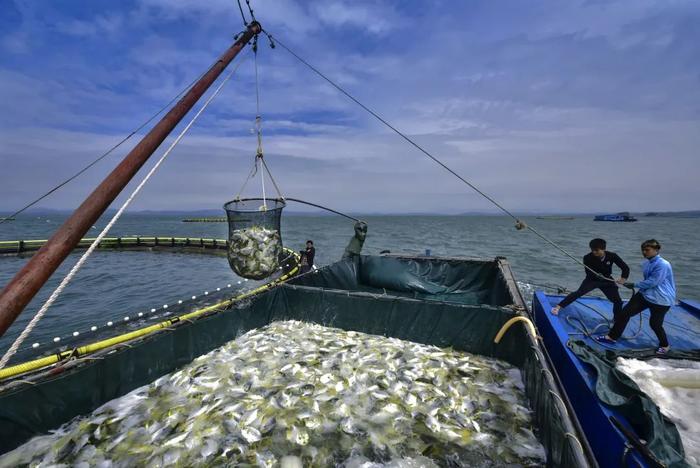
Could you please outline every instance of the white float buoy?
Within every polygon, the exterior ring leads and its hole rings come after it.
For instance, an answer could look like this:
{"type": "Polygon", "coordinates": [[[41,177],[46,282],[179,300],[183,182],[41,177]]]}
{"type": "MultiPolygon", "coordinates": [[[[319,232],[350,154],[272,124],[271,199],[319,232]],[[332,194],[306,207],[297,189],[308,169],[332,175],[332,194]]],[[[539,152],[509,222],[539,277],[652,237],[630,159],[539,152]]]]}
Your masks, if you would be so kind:
{"type": "Polygon", "coordinates": [[[97,327],[96,326],[92,326],[91,329],[91,331],[96,331],[97,329],[97,327]]]}
{"type": "Polygon", "coordinates": [[[38,343],[33,343],[32,348],[36,348],[40,346],[40,344],[38,343]]]}
{"type": "Polygon", "coordinates": [[[109,326],[111,326],[114,324],[112,323],[114,322],[111,321],[107,322],[108,327],[109,326]]]}
{"type": "Polygon", "coordinates": [[[60,337],[56,337],[52,340],[55,342],[59,342],[61,338],[60,337]]]}
{"type": "Polygon", "coordinates": [[[79,332],[78,331],[74,331],[73,334],[74,338],[75,337],[79,335],[79,332]]]}

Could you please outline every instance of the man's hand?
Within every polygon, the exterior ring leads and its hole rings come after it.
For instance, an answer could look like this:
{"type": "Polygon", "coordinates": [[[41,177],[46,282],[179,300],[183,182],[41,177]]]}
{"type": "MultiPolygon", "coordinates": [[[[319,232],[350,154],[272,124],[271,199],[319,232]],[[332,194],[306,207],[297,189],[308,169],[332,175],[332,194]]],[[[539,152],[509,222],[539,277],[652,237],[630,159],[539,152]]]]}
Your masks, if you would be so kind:
{"type": "Polygon", "coordinates": [[[556,306],[551,309],[552,316],[553,315],[557,316],[560,310],[560,306],[556,306]]]}
{"type": "Polygon", "coordinates": [[[616,281],[617,285],[618,284],[624,285],[627,281],[627,278],[624,278],[622,277],[617,280],[616,281]]]}
{"type": "Polygon", "coordinates": [[[630,282],[626,282],[622,284],[624,285],[623,286],[629,289],[634,289],[634,283],[630,282]]]}

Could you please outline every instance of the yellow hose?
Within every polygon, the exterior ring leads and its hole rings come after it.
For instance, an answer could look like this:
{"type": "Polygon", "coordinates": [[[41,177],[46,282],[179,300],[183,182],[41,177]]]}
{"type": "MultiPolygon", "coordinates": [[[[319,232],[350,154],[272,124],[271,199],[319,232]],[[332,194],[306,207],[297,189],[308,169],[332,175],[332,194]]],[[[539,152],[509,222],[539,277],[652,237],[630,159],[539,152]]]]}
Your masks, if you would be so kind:
{"type": "MultiPolygon", "coordinates": [[[[52,365],[72,355],[81,357],[104,349],[109,347],[136,339],[171,326],[179,321],[194,319],[217,309],[228,306],[236,302],[254,295],[286,281],[295,275],[298,270],[298,260],[295,267],[290,272],[271,282],[227,300],[218,303],[153,325],[107,339],[79,347],[75,350],[69,350],[42,358],[0,369],[0,380],[5,379],[52,365]]],[[[299,260],[299,255],[295,252],[285,249],[293,255],[299,260]]]]}
{"type": "Polygon", "coordinates": [[[533,338],[537,339],[537,335],[536,330],[533,324],[529,318],[522,316],[517,316],[508,320],[501,328],[494,339],[494,343],[498,344],[501,340],[503,336],[511,326],[517,322],[524,322],[527,330],[529,331],[533,338]]]}

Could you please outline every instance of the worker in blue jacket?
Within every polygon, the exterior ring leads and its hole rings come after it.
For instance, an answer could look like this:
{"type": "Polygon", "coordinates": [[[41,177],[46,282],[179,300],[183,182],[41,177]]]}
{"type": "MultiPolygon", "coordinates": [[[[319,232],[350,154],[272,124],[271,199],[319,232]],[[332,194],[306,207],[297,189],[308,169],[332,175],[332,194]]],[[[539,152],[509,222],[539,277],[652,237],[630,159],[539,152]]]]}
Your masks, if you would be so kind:
{"type": "Polygon", "coordinates": [[[644,280],[636,283],[624,283],[629,288],[636,287],[638,290],[624,307],[619,315],[615,317],[613,326],[606,336],[598,337],[598,341],[605,343],[614,343],[623,333],[631,317],[647,309],[651,310],[649,324],[659,340],[659,346],[656,354],[666,354],[670,348],[663,325],[665,314],[675,302],[676,294],[676,288],[671,264],[659,255],[661,246],[657,240],[651,239],[642,243],[641,248],[643,256],[647,259],[643,266],[643,272],[644,280]]]}

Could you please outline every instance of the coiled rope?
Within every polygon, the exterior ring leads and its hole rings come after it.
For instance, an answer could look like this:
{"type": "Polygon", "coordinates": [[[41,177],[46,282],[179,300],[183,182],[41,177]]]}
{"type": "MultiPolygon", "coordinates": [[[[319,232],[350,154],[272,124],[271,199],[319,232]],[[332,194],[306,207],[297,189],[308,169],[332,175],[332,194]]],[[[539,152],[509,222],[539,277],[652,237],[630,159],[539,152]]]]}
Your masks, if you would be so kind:
{"type": "Polygon", "coordinates": [[[36,314],[0,360],[0,369],[3,368],[43,317],[47,311],[67,286],[112,227],[118,220],[126,209],[175,147],[181,140],[195,122],[237,70],[242,62],[241,59],[225,78],[168,148],[130,195],[89,247],[36,314]]]}

